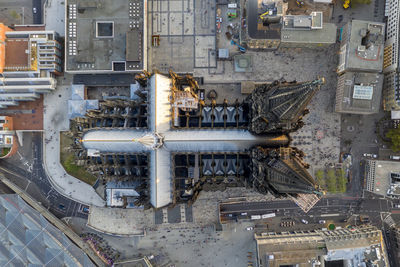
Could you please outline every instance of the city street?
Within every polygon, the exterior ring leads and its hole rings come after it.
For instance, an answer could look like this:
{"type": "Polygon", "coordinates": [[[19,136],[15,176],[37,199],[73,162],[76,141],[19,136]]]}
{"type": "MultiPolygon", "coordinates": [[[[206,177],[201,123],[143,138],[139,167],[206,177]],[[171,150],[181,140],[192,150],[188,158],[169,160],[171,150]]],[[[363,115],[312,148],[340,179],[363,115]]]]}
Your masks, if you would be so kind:
{"type": "Polygon", "coordinates": [[[9,179],[23,189],[36,200],[46,207],[59,218],[68,217],[75,217],[88,218],[87,214],[83,212],[83,208],[89,208],[87,206],[72,200],[60,194],[53,188],[43,167],[42,150],[42,134],[39,132],[35,132],[31,133],[24,133],[24,146],[20,147],[19,151],[9,159],[0,160],[0,171],[9,179]]]}
{"type": "Polygon", "coordinates": [[[271,213],[275,213],[277,217],[308,218],[315,218],[318,220],[324,217],[336,218],[347,218],[354,214],[365,215],[369,215],[372,222],[380,227],[382,226],[380,214],[391,212],[392,204],[390,200],[377,198],[378,199],[365,199],[353,197],[331,197],[321,199],[306,215],[293,201],[287,200],[280,200],[268,202],[238,202],[230,204],[226,203],[220,203],[220,216],[221,222],[230,220],[235,222],[236,219],[249,219],[251,215],[261,215],[271,213]]]}
{"type": "Polygon", "coordinates": [[[43,11],[42,9],[43,7],[42,0],[32,0],[33,3],[32,4],[33,22],[33,24],[41,24],[43,23],[42,18],[43,11]]]}

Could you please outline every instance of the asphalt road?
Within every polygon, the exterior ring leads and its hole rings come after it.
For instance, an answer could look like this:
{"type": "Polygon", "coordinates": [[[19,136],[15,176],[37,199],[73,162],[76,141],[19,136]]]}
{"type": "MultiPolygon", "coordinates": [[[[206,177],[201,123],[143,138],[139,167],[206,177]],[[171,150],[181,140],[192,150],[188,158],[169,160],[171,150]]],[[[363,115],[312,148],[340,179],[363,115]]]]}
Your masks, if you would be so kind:
{"type": "Polygon", "coordinates": [[[43,166],[42,149],[42,133],[24,133],[24,146],[20,147],[18,153],[9,159],[7,159],[0,161],[0,171],[9,179],[23,189],[36,200],[42,203],[42,205],[49,209],[53,214],[59,218],[68,217],[75,217],[88,218],[87,214],[83,212],[83,208],[88,208],[88,206],[72,200],[60,194],[55,190],[50,182],[43,166]]]}
{"type": "MultiPolygon", "coordinates": [[[[307,220],[312,226],[318,224],[320,220],[332,220],[338,222],[344,222],[344,218],[348,224],[357,224],[358,217],[354,215],[368,215],[371,224],[382,230],[387,249],[390,266],[397,266],[396,249],[394,237],[395,236],[385,219],[391,216],[395,222],[399,220],[400,213],[400,209],[395,206],[400,203],[399,200],[384,199],[372,193],[366,193],[361,197],[352,197],[346,196],[326,197],[322,199],[306,214],[292,201],[285,200],[266,202],[246,202],[224,203],[220,203],[220,218],[221,222],[234,221],[242,219],[249,219],[251,215],[259,215],[271,213],[275,213],[277,218],[281,221],[285,220],[296,221],[303,219],[307,220]]],[[[256,220],[257,227],[263,227],[264,223],[270,219],[265,220],[256,220]]],[[[286,231],[290,229],[282,229],[286,231]]]]}
{"type": "Polygon", "coordinates": [[[331,198],[322,198],[306,215],[294,202],[286,200],[266,202],[241,202],[230,204],[220,204],[220,212],[221,220],[249,219],[251,215],[259,215],[271,213],[275,213],[277,216],[298,218],[300,217],[321,219],[325,217],[349,217],[354,214],[363,214],[368,215],[373,223],[380,227],[382,226],[380,214],[383,212],[391,212],[392,204],[390,200],[377,198],[375,199],[365,199],[354,197],[335,197],[331,198]]]}
{"type": "Polygon", "coordinates": [[[30,12],[34,13],[33,14],[33,24],[40,24],[44,23],[42,21],[43,8],[42,1],[40,0],[32,0],[32,10],[30,12]],[[35,9],[36,7],[36,13],[33,12],[34,7],[35,9]]]}

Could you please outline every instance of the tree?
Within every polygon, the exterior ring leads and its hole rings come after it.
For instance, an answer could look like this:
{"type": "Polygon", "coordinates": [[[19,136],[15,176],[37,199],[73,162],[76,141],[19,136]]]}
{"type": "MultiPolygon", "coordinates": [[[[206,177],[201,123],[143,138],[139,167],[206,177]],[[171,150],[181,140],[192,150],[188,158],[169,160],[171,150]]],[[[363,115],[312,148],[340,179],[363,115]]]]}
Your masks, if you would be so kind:
{"type": "Polygon", "coordinates": [[[338,192],[343,193],[347,192],[346,191],[346,187],[347,181],[345,170],[341,169],[339,170],[337,170],[337,186],[338,192]]]}
{"type": "Polygon", "coordinates": [[[390,139],[391,141],[391,149],[395,152],[396,152],[400,151],[400,128],[395,128],[397,129],[390,129],[386,135],[386,137],[390,139]]]}
{"type": "Polygon", "coordinates": [[[326,186],[325,185],[324,172],[323,170],[317,170],[315,174],[316,180],[318,184],[322,187],[326,186]]]}
{"type": "Polygon", "coordinates": [[[352,144],[352,140],[348,139],[347,138],[344,142],[344,143],[346,146],[350,146],[352,144]]]}
{"type": "Polygon", "coordinates": [[[327,172],[327,187],[328,191],[332,193],[336,193],[337,191],[337,181],[334,169],[329,169],[327,172]]]}
{"type": "Polygon", "coordinates": [[[15,19],[20,19],[20,15],[14,10],[11,10],[9,13],[11,16],[12,17],[15,19]]]}

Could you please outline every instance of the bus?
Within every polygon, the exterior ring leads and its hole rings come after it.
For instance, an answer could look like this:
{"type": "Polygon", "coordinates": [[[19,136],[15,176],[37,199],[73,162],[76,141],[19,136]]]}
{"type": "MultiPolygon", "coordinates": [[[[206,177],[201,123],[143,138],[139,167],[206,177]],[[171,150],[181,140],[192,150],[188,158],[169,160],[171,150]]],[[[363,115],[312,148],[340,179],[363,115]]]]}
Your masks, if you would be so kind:
{"type": "Polygon", "coordinates": [[[264,214],[261,216],[262,218],[263,219],[275,217],[277,215],[274,213],[270,213],[268,214],[264,214]]]}

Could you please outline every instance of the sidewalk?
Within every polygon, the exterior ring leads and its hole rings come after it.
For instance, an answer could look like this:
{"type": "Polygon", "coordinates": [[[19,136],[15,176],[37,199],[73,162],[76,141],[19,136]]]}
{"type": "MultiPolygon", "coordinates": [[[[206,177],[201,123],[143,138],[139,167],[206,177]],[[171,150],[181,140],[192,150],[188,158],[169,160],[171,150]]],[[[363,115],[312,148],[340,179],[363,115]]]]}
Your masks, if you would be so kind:
{"type": "Polygon", "coordinates": [[[69,86],[57,86],[57,90],[44,96],[44,141],[44,151],[43,155],[44,159],[44,166],[52,184],[58,192],[74,200],[88,205],[103,206],[105,205],[105,201],[96,193],[93,187],[85,183],[66,173],[60,162],[60,142],[59,144],[60,131],[65,131],[69,130],[69,122],[67,117],[68,109],[68,100],[71,94],[69,86]]]}
{"type": "Polygon", "coordinates": [[[145,228],[149,228],[154,226],[154,213],[152,209],[148,210],[134,209],[123,209],[107,208],[91,207],[89,215],[87,222],[87,226],[92,229],[109,235],[129,237],[127,236],[145,236],[145,228]]]}

